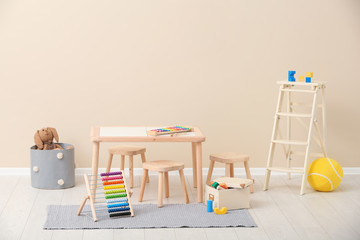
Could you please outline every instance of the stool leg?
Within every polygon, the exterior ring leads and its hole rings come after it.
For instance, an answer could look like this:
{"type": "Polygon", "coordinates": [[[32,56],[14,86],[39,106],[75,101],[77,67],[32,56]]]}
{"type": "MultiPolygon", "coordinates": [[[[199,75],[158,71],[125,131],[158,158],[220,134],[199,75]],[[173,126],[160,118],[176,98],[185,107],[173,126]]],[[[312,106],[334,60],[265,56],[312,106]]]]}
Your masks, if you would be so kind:
{"type": "Polygon", "coordinates": [[[110,152],[109,157],[106,169],[107,174],[109,171],[110,173],[111,165],[112,165],[113,153],[112,155],[110,152]]]}
{"type": "Polygon", "coordinates": [[[146,179],[148,176],[148,170],[146,169],[143,170],[143,175],[142,179],[141,186],[139,194],[139,202],[142,202],[143,198],[143,196],[145,188],[146,183],[146,179]]]}
{"type": "MultiPolygon", "coordinates": [[[[248,161],[246,161],[244,162],[244,166],[246,173],[246,175],[248,179],[252,179],[251,176],[250,172],[249,165],[248,161]]],[[[252,193],[254,192],[253,187],[253,185],[250,185],[250,192],[252,193]]]]}
{"type": "Polygon", "coordinates": [[[187,189],[185,179],[185,177],[182,169],[178,171],[180,172],[179,173],[182,186],[183,192],[184,192],[185,200],[186,203],[189,203],[189,201],[187,189]]]}
{"type": "Polygon", "coordinates": [[[133,188],[133,155],[129,155],[129,177],[130,187],[133,188]]]}
{"type": "Polygon", "coordinates": [[[231,163],[230,166],[230,177],[234,177],[234,163],[231,163]]]}
{"type": "Polygon", "coordinates": [[[210,183],[211,179],[214,166],[215,162],[216,161],[210,160],[210,164],[209,166],[208,173],[207,177],[206,184],[210,185],[210,183]]]}
{"type": "Polygon", "coordinates": [[[192,159],[193,175],[193,184],[194,188],[197,188],[197,169],[196,152],[196,143],[192,143],[192,159]]]}
{"type": "Polygon", "coordinates": [[[163,172],[159,172],[158,177],[158,207],[162,207],[163,205],[163,178],[164,174],[163,172]]]}
{"type": "Polygon", "coordinates": [[[168,198],[169,196],[169,177],[168,172],[164,172],[165,182],[165,197],[168,198]]]}
{"type": "MultiPolygon", "coordinates": [[[[142,163],[146,162],[146,160],[145,153],[141,153],[141,155],[142,163]]],[[[147,182],[149,183],[149,175],[147,178],[147,182]]]]}
{"type": "Polygon", "coordinates": [[[225,166],[225,175],[226,177],[230,177],[230,175],[231,169],[230,171],[231,168],[230,163],[226,163],[225,166]]]}
{"type": "Polygon", "coordinates": [[[125,159],[125,155],[121,155],[121,162],[120,169],[123,170],[124,170],[125,159]]]}

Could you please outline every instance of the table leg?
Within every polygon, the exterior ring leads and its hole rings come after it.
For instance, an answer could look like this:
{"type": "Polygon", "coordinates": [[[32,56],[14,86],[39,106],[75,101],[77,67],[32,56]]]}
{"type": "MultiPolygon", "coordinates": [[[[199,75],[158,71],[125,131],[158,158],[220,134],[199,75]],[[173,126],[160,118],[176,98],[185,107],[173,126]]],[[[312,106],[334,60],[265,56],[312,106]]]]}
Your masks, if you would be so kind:
{"type": "MultiPolygon", "coordinates": [[[[92,160],[92,170],[91,183],[96,185],[92,185],[96,187],[97,181],[98,168],[99,156],[99,142],[93,142],[92,160]]],[[[96,188],[95,188],[91,190],[91,195],[92,193],[94,200],[96,196],[96,188]]]]}
{"type": "Polygon", "coordinates": [[[134,184],[132,183],[134,183],[133,170],[133,155],[129,155],[129,178],[130,188],[133,188],[134,184]]]}
{"type": "Polygon", "coordinates": [[[197,186],[197,169],[196,152],[196,143],[193,142],[192,145],[192,158],[193,174],[193,185],[195,189],[197,186]]]}
{"type": "Polygon", "coordinates": [[[120,170],[124,170],[125,162],[125,155],[121,155],[121,159],[120,170]]]}
{"type": "Polygon", "coordinates": [[[164,176],[165,190],[165,197],[168,198],[169,198],[169,177],[168,172],[164,172],[164,176]]]}
{"type": "Polygon", "coordinates": [[[202,203],[203,201],[203,193],[202,168],[202,143],[200,142],[198,143],[196,143],[196,151],[197,175],[197,198],[199,203],[202,203]]]}
{"type": "Polygon", "coordinates": [[[225,177],[231,177],[231,164],[230,163],[226,163],[225,166],[225,177]]]}

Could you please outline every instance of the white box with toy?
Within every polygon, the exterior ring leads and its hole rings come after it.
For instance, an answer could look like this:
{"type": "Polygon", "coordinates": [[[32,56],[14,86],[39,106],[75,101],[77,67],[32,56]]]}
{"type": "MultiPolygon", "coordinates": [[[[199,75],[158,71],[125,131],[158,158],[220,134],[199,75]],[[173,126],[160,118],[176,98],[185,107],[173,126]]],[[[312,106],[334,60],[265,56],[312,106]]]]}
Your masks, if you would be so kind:
{"type": "Polygon", "coordinates": [[[227,189],[220,187],[217,189],[212,186],[206,185],[205,192],[205,200],[213,200],[213,207],[221,209],[222,207],[226,207],[228,211],[229,210],[239,209],[246,208],[250,208],[250,204],[249,197],[250,193],[249,186],[253,184],[253,180],[247,179],[234,178],[226,177],[221,177],[213,180],[213,182],[217,182],[220,185],[227,184],[225,185],[229,188],[227,189]]]}

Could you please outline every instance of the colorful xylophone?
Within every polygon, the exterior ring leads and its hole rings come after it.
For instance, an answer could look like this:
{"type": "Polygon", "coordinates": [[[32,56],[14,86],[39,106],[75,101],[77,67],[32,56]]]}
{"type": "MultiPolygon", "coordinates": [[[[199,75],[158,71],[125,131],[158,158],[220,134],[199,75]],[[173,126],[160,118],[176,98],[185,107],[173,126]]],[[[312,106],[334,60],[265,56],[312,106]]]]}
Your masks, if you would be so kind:
{"type": "Polygon", "coordinates": [[[147,134],[151,136],[155,136],[167,134],[171,134],[185,132],[189,132],[193,130],[191,127],[176,126],[172,126],[172,127],[161,128],[149,130],[148,129],[147,134]]]}
{"type": "Polygon", "coordinates": [[[96,212],[97,210],[106,211],[110,218],[124,216],[129,215],[134,217],[134,213],[131,204],[130,200],[131,192],[129,192],[127,187],[125,178],[122,171],[116,172],[102,173],[99,175],[90,175],[90,180],[87,174],[84,175],[84,177],[88,194],[84,199],[78,210],[77,215],[80,215],[85,204],[87,200],[89,200],[92,214],[94,221],[98,220],[96,212]]]}

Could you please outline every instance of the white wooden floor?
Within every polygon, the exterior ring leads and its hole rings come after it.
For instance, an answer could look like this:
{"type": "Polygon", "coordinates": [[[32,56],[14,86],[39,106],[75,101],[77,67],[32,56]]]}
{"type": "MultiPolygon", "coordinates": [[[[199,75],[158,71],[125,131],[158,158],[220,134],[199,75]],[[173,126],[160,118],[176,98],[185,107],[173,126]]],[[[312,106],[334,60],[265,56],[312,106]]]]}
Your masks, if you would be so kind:
{"type": "MultiPolygon", "coordinates": [[[[50,204],[80,204],[85,194],[84,182],[82,176],[76,176],[76,187],[63,190],[41,190],[30,187],[30,176],[0,176],[0,240],[25,239],[37,240],[44,239],[64,239],[68,240],[75,239],[104,239],[109,240],[114,239],[164,239],[168,240],[175,239],[194,239],[198,240],[209,239],[219,240],[224,239],[228,240],[237,239],[334,239],[360,239],[360,175],[346,175],[339,188],[333,193],[320,193],[308,188],[305,196],[299,196],[300,184],[300,176],[296,174],[292,180],[287,180],[285,175],[271,176],[270,191],[262,191],[264,176],[255,176],[255,193],[251,195],[251,213],[259,228],[219,228],[191,229],[187,228],[177,229],[93,230],[42,230],[46,217],[46,206],[50,204]]],[[[170,176],[170,198],[165,200],[163,204],[172,203],[183,203],[183,197],[178,176],[170,176]]],[[[157,176],[151,176],[150,181],[145,191],[144,203],[157,203],[157,176]]],[[[196,202],[196,189],[192,188],[192,177],[186,175],[190,201],[196,202]]],[[[135,181],[134,194],[132,198],[133,203],[137,203],[140,181],[141,176],[136,176],[135,181]]]]}

